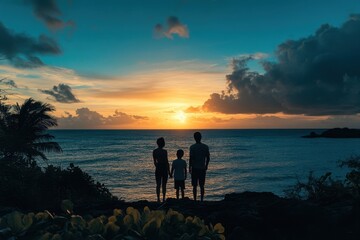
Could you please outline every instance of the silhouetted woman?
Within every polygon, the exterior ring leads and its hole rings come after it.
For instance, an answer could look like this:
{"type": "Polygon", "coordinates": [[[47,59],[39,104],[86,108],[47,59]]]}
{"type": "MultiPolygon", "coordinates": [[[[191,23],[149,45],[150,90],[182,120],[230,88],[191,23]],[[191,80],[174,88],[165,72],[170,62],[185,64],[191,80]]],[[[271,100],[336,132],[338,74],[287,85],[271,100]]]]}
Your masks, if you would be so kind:
{"type": "Polygon", "coordinates": [[[158,147],[154,150],[153,151],[153,156],[154,164],[156,168],[155,174],[156,180],[156,187],[157,201],[160,202],[160,186],[162,186],[163,200],[164,201],[165,201],[166,191],[166,186],[168,178],[169,173],[170,175],[170,170],[169,166],[167,150],[163,149],[165,145],[165,141],[163,137],[157,139],[157,143],[158,147]]]}

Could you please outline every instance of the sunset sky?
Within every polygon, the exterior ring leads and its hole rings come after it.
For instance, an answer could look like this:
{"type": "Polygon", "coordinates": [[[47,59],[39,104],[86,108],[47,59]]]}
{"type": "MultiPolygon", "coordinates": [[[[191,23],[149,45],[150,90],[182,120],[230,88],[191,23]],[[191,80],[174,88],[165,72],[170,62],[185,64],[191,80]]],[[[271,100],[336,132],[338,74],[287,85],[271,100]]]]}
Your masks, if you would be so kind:
{"type": "Polygon", "coordinates": [[[60,128],[158,129],[205,128],[307,128],[360,127],[360,2],[353,0],[186,0],[170,1],[126,0],[0,0],[0,94],[7,94],[7,104],[20,102],[29,97],[50,103],[55,106],[60,128]]]}

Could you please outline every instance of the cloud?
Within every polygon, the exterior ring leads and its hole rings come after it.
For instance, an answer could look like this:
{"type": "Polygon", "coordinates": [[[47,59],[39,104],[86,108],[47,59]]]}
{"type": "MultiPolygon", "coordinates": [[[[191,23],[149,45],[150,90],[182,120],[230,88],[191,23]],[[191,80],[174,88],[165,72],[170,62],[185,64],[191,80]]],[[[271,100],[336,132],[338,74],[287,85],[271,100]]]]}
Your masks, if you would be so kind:
{"type": "Polygon", "coordinates": [[[69,21],[65,22],[59,18],[62,14],[55,0],[27,0],[25,1],[29,3],[32,5],[34,13],[39,19],[45,23],[48,28],[52,30],[56,30],[64,28],[68,26],[73,27],[76,25],[73,21],[69,21]]]}
{"type": "Polygon", "coordinates": [[[7,60],[16,67],[21,68],[28,68],[39,67],[45,64],[35,55],[57,55],[61,53],[60,47],[58,45],[54,40],[44,35],[40,35],[38,39],[32,38],[24,34],[20,34],[14,33],[8,29],[0,22],[0,56],[7,60]]]}
{"type": "Polygon", "coordinates": [[[220,93],[213,93],[207,101],[203,104],[202,108],[207,111],[231,114],[240,113],[275,113],[282,112],[288,114],[301,114],[318,116],[327,115],[348,115],[360,113],[360,15],[351,15],[349,20],[340,27],[334,27],[326,24],[321,26],[313,35],[297,40],[289,40],[279,45],[275,53],[276,62],[263,61],[264,75],[247,69],[247,62],[255,58],[251,56],[246,56],[231,60],[232,73],[226,76],[227,82],[227,90],[220,93]]]}
{"type": "Polygon", "coordinates": [[[198,113],[202,112],[202,108],[201,106],[195,107],[191,106],[189,107],[184,111],[187,113],[198,113]]]}
{"type": "Polygon", "coordinates": [[[0,84],[14,88],[18,88],[17,83],[16,85],[15,81],[5,78],[1,78],[3,79],[0,79],[0,84]]]}
{"type": "MultiPolygon", "coordinates": [[[[261,60],[265,59],[269,57],[269,54],[261,52],[255,52],[257,53],[247,54],[241,54],[237,57],[241,59],[242,58],[247,58],[255,60],[261,60]]],[[[233,58],[230,59],[230,60],[231,61],[233,58]]]]}
{"type": "Polygon", "coordinates": [[[161,24],[156,24],[154,30],[155,36],[158,38],[167,37],[165,38],[173,39],[173,35],[177,35],[180,37],[185,38],[189,38],[189,31],[186,25],[182,24],[177,17],[173,16],[170,16],[167,20],[167,28],[166,28],[161,24]]]}
{"type": "Polygon", "coordinates": [[[64,103],[75,103],[80,102],[80,100],[76,98],[74,94],[73,95],[72,90],[70,86],[65,84],[60,84],[57,86],[53,86],[52,90],[43,90],[39,89],[39,91],[45,94],[47,94],[54,97],[54,98],[57,102],[64,103]]]}
{"type": "Polygon", "coordinates": [[[62,117],[58,119],[59,128],[68,129],[82,129],[105,128],[116,128],[122,125],[133,124],[131,123],[146,121],[149,119],[146,116],[130,115],[116,110],[115,113],[107,117],[105,117],[96,111],[92,111],[88,108],[80,108],[76,110],[76,115],[74,116],[66,112],[67,115],[62,117]]]}

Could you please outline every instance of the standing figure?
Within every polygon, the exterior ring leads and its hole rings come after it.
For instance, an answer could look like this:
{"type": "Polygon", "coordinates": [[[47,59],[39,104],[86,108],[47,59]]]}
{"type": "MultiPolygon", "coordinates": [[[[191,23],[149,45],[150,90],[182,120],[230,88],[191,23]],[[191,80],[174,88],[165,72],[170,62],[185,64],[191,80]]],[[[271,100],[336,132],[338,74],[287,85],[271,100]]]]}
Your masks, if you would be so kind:
{"type": "Polygon", "coordinates": [[[157,139],[157,143],[158,147],[154,150],[153,151],[153,157],[154,163],[156,170],[155,169],[156,187],[157,201],[160,202],[160,188],[162,185],[163,201],[165,201],[166,197],[166,186],[168,178],[170,171],[167,150],[163,149],[165,145],[165,141],[163,137],[157,139]]]}
{"type": "Polygon", "coordinates": [[[201,201],[203,201],[205,191],[204,189],[206,173],[210,159],[209,147],[205,144],[201,143],[201,139],[202,137],[200,132],[195,132],[194,134],[194,138],[196,142],[195,144],[191,145],[190,150],[189,167],[189,171],[192,176],[193,196],[195,201],[196,201],[197,193],[197,186],[199,183],[201,194],[201,201]]]}
{"type": "Polygon", "coordinates": [[[176,190],[176,198],[179,199],[179,189],[181,189],[182,200],[184,198],[185,180],[187,177],[187,166],[186,161],[182,159],[184,152],[181,148],[177,152],[177,159],[173,161],[170,175],[170,179],[173,175],[174,177],[174,187],[176,190]]]}

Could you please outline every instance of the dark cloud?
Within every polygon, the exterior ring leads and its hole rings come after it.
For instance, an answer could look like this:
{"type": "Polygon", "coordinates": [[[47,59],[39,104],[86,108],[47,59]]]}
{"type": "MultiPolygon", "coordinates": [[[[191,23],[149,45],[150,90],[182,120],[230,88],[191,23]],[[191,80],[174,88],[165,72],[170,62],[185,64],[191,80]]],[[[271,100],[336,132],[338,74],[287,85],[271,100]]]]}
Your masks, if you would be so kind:
{"type": "Polygon", "coordinates": [[[174,16],[170,16],[167,21],[167,25],[166,29],[162,24],[156,24],[154,30],[155,36],[158,38],[167,37],[165,38],[173,39],[173,35],[177,34],[179,36],[183,38],[188,38],[189,36],[189,32],[187,26],[181,23],[178,18],[174,16]]]}
{"type": "Polygon", "coordinates": [[[78,100],[72,92],[72,91],[71,87],[65,84],[60,84],[57,86],[53,86],[52,90],[38,90],[41,92],[45,94],[47,94],[53,97],[57,102],[64,103],[76,103],[81,101],[79,100],[78,100]]]}
{"type": "Polygon", "coordinates": [[[204,110],[225,113],[273,113],[282,112],[287,114],[324,115],[350,115],[360,112],[360,15],[352,15],[341,27],[333,27],[327,24],[320,27],[314,35],[297,40],[290,40],[279,45],[275,54],[276,62],[263,61],[262,65],[265,71],[263,75],[249,70],[246,65],[248,61],[254,59],[252,55],[232,60],[232,73],[226,76],[228,87],[227,91],[212,94],[202,107],[204,110]]]}
{"type": "Polygon", "coordinates": [[[16,85],[15,81],[5,78],[1,78],[3,79],[0,79],[0,84],[3,85],[8,86],[14,88],[18,88],[17,83],[16,85]]]}
{"type": "Polygon", "coordinates": [[[24,68],[39,67],[45,64],[35,55],[57,55],[61,53],[60,47],[58,45],[54,40],[44,35],[40,35],[38,39],[32,38],[24,34],[18,34],[14,33],[8,29],[0,22],[0,56],[8,61],[16,67],[24,68]]]}
{"type": "Polygon", "coordinates": [[[67,115],[58,119],[59,128],[70,129],[80,129],[103,128],[116,128],[122,125],[130,124],[135,122],[139,122],[148,120],[148,118],[143,116],[131,115],[118,111],[117,111],[112,115],[105,117],[97,112],[91,110],[87,108],[81,108],[76,110],[76,115],[74,116],[66,112],[67,115]]]}
{"type": "Polygon", "coordinates": [[[73,21],[69,21],[65,22],[62,20],[60,18],[62,14],[55,0],[25,0],[26,2],[31,4],[34,12],[37,17],[46,24],[49,29],[56,30],[61,29],[68,26],[73,27],[76,25],[73,21]]]}

